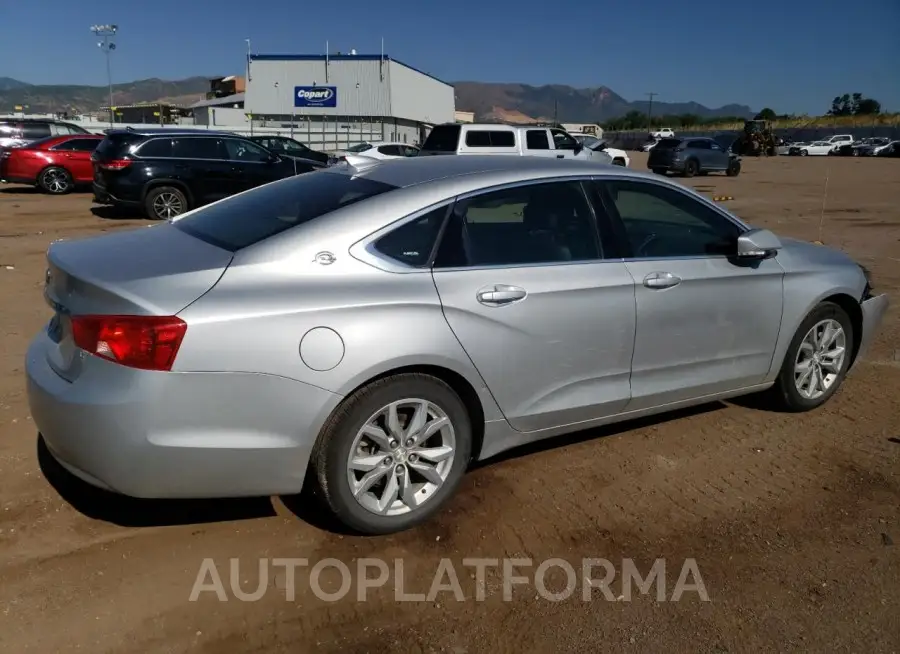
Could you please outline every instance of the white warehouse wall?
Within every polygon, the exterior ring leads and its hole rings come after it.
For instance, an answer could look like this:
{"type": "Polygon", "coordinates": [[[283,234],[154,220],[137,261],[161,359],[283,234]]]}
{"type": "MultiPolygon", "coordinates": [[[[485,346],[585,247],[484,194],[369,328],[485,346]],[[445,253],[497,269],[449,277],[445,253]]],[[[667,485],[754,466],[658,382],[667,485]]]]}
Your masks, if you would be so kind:
{"type": "Polygon", "coordinates": [[[432,124],[454,122],[455,110],[455,92],[453,87],[447,84],[396,61],[390,61],[389,72],[392,116],[432,124]]]}

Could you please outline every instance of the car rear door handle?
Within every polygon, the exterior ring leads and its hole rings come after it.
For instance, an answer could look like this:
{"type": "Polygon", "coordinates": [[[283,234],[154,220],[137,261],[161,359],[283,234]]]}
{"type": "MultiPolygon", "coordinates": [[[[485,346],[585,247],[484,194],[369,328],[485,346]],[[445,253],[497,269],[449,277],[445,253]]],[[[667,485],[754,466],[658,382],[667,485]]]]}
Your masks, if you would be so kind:
{"type": "Polygon", "coordinates": [[[648,288],[655,289],[664,289],[674,287],[682,281],[680,277],[668,272],[654,272],[647,275],[643,281],[643,285],[648,288]]]}
{"type": "Polygon", "coordinates": [[[476,297],[479,303],[489,306],[500,306],[512,303],[523,299],[527,296],[527,292],[523,289],[519,287],[498,284],[492,286],[483,288],[477,292],[476,297]]]}
{"type": "Polygon", "coordinates": [[[560,154],[555,158],[564,158],[565,156],[564,154],[560,154]]]}

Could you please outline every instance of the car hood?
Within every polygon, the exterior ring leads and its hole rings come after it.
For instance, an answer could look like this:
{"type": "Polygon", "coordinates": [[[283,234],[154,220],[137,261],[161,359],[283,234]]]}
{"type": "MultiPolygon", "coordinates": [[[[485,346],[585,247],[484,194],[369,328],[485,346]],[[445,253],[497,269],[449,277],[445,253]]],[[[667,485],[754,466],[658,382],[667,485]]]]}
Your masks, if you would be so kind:
{"type": "Polygon", "coordinates": [[[859,265],[850,256],[839,250],[827,246],[786,237],[779,237],[783,247],[778,256],[778,261],[789,271],[807,270],[811,268],[817,268],[837,266],[855,266],[859,265]]]}

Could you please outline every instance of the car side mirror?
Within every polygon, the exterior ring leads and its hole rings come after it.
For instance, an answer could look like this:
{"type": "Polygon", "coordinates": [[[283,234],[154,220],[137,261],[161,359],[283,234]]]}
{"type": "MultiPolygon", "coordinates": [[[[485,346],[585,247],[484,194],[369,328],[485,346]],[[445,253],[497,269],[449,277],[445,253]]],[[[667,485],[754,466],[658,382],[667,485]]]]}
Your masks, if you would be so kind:
{"type": "Polygon", "coordinates": [[[773,258],[782,247],[781,241],[775,234],[768,230],[764,229],[753,229],[740,235],[737,240],[737,250],[736,255],[738,259],[745,260],[758,260],[773,258]]]}
{"type": "Polygon", "coordinates": [[[280,161],[281,161],[281,157],[275,153],[271,153],[267,159],[267,163],[272,164],[276,163],[280,161]]]}

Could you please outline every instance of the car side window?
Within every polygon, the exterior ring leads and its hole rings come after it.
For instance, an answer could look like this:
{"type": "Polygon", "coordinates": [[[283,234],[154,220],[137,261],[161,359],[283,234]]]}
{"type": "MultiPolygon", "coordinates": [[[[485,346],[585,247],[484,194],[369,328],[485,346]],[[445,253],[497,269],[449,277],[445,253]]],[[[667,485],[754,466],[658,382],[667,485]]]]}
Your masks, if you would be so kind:
{"type": "Polygon", "coordinates": [[[457,202],[443,236],[435,264],[435,268],[484,266],[508,266],[559,263],[602,259],[602,254],[595,228],[593,215],[580,182],[552,182],[522,186],[485,193],[457,202]]]}
{"type": "Polygon", "coordinates": [[[227,158],[221,138],[200,137],[198,138],[188,138],[178,139],[174,141],[174,156],[181,158],[212,160],[221,160],[227,158]]]}
{"type": "Polygon", "coordinates": [[[163,138],[148,140],[137,149],[136,153],[139,157],[146,158],[168,158],[173,156],[173,144],[172,139],[163,138]]]}
{"type": "Polygon", "coordinates": [[[434,245],[449,208],[445,205],[399,227],[379,238],[374,245],[375,249],[384,256],[403,264],[415,267],[422,267],[428,265],[434,245]]]}
{"type": "Polygon", "coordinates": [[[577,149],[578,143],[573,137],[563,130],[556,129],[552,129],[551,132],[556,149],[561,150],[572,150],[577,149]]]}
{"type": "Polygon", "coordinates": [[[34,140],[48,137],[52,134],[48,123],[24,123],[22,130],[23,138],[29,140],[34,140]]]}
{"type": "Polygon", "coordinates": [[[59,143],[53,146],[49,149],[53,151],[71,151],[75,149],[75,145],[78,141],[74,139],[70,139],[59,143]]]}
{"type": "Polygon", "coordinates": [[[264,149],[249,141],[245,141],[236,139],[224,139],[225,146],[228,154],[228,159],[245,162],[263,163],[269,161],[270,153],[264,149]]]}
{"type": "Polygon", "coordinates": [[[402,156],[400,146],[394,145],[384,145],[377,148],[378,152],[384,155],[389,156],[402,156]]]}
{"type": "Polygon", "coordinates": [[[550,149],[548,136],[546,130],[540,129],[526,130],[526,147],[530,150],[548,150],[550,149]]]}
{"type": "Polygon", "coordinates": [[[51,148],[53,150],[61,150],[74,151],[91,152],[96,149],[100,142],[98,139],[70,139],[51,148]]]}
{"type": "Polygon", "coordinates": [[[710,149],[710,142],[703,140],[693,140],[695,141],[690,141],[687,145],[688,148],[693,149],[710,149]]]}
{"type": "Polygon", "coordinates": [[[631,250],[631,256],[637,258],[674,258],[704,256],[729,255],[736,251],[736,242],[741,230],[739,226],[703,203],[678,190],[647,182],[625,181],[603,182],[607,195],[621,222],[631,250]]]}

